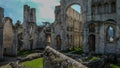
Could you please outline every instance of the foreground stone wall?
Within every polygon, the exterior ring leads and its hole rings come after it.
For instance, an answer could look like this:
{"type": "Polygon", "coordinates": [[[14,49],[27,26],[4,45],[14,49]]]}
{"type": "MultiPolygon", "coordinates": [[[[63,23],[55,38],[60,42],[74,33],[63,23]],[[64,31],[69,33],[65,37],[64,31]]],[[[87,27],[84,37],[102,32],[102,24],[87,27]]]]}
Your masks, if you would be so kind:
{"type": "Polygon", "coordinates": [[[89,68],[76,61],[71,58],[66,56],[63,54],[48,46],[47,46],[45,50],[43,55],[44,61],[44,68],[89,68]]]}

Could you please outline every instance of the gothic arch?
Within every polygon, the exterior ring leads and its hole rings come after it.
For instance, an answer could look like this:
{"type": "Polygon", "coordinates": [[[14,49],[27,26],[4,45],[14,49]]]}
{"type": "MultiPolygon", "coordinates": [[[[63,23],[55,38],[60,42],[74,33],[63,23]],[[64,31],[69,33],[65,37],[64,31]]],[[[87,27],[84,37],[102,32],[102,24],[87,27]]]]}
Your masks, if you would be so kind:
{"type": "Polygon", "coordinates": [[[116,25],[118,23],[113,19],[108,19],[108,21],[107,19],[105,23],[107,24],[111,24],[116,25]]]}
{"type": "Polygon", "coordinates": [[[95,49],[96,44],[95,46],[96,36],[94,34],[90,34],[88,38],[89,50],[91,53],[93,51],[94,53],[95,49]]]}
{"type": "Polygon", "coordinates": [[[107,42],[112,42],[112,44],[115,40],[116,34],[116,25],[117,25],[116,21],[112,19],[108,19],[107,21],[106,19],[105,27],[106,25],[105,33],[106,31],[106,36],[105,34],[106,40],[107,42]],[[111,41],[111,40],[112,40],[113,41],[111,41]]]}
{"type": "Polygon", "coordinates": [[[104,12],[105,14],[109,12],[109,3],[105,2],[107,3],[104,3],[104,12]]]}
{"type": "Polygon", "coordinates": [[[106,41],[109,42],[114,42],[116,34],[115,36],[116,33],[115,28],[115,26],[111,25],[110,25],[106,28],[106,41]],[[112,30],[111,31],[111,29],[112,29],[112,30]],[[111,41],[111,39],[112,39],[112,40],[111,41]]]}
{"type": "Polygon", "coordinates": [[[87,6],[86,2],[87,4],[87,0],[61,0],[60,4],[61,2],[61,6],[63,17],[62,16],[63,20],[65,19],[67,15],[66,14],[67,9],[72,5],[75,4],[80,5],[81,9],[82,17],[85,16],[84,14],[86,10],[86,4],[87,6]]]}
{"type": "Polygon", "coordinates": [[[94,34],[95,30],[95,24],[94,23],[90,23],[88,26],[89,30],[89,32],[93,32],[94,34]]]}
{"type": "Polygon", "coordinates": [[[59,50],[61,50],[62,40],[61,41],[61,37],[62,36],[58,35],[56,37],[56,48],[59,50]]]}
{"type": "MultiPolygon", "coordinates": [[[[82,20],[81,18],[82,22],[81,20],[82,24],[81,22],[82,27],[81,25],[82,30],[81,31],[84,31],[85,27],[84,29],[82,28],[86,25],[83,23],[86,23],[86,19],[87,7],[88,3],[87,5],[88,1],[89,0],[62,0],[60,1],[61,9],[61,20],[63,27],[64,31],[63,29],[63,35],[65,35],[60,37],[64,38],[65,41],[61,42],[63,43],[62,46],[66,47],[62,49],[67,49],[67,44],[66,46],[67,42],[67,35],[66,37],[67,31],[66,32],[67,28],[66,25],[67,27],[67,20],[66,22],[67,18],[67,10],[71,5],[76,4],[80,6],[81,8],[81,16],[82,20]]],[[[83,32],[81,32],[81,33],[82,33],[83,32]]],[[[82,44],[83,44],[83,43],[82,42],[82,44]]]]}
{"type": "Polygon", "coordinates": [[[82,10],[84,10],[85,5],[86,1],[87,0],[61,0],[61,4],[63,7],[62,8],[66,11],[68,7],[74,4],[76,4],[80,5],[82,10]]]}

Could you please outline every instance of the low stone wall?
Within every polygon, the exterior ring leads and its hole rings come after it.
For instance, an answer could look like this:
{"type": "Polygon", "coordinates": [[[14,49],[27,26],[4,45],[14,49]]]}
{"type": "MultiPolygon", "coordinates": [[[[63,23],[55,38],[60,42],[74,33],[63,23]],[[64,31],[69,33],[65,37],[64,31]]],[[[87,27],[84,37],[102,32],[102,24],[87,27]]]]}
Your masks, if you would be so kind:
{"type": "Polygon", "coordinates": [[[76,61],[71,58],[66,56],[63,54],[48,46],[47,46],[45,50],[43,55],[44,61],[44,68],[89,68],[80,63],[76,61]]]}

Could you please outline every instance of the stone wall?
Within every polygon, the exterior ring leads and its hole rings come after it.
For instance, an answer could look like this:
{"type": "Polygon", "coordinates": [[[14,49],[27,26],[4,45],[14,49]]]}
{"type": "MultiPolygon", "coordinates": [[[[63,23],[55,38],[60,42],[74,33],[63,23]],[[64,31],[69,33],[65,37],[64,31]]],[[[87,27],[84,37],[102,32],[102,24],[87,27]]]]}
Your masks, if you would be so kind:
{"type": "Polygon", "coordinates": [[[2,47],[3,41],[2,43],[3,39],[3,24],[2,20],[4,16],[4,9],[0,7],[0,60],[4,59],[3,58],[3,45],[2,47]]]}
{"type": "Polygon", "coordinates": [[[8,17],[5,17],[4,19],[3,32],[3,49],[4,47],[3,53],[6,55],[16,56],[17,52],[17,42],[16,29],[15,31],[12,23],[12,19],[8,17]]]}
{"type": "Polygon", "coordinates": [[[44,68],[89,68],[85,66],[71,58],[66,56],[63,54],[48,46],[47,46],[45,50],[43,55],[44,61],[44,68]]]}
{"type": "Polygon", "coordinates": [[[82,43],[81,45],[82,39],[82,32],[81,34],[82,30],[82,25],[81,21],[82,23],[82,18],[81,13],[78,12],[72,8],[71,7],[71,6],[67,9],[66,14],[67,12],[66,22],[67,26],[66,24],[67,31],[66,29],[67,33],[67,46],[70,50],[70,48],[74,48],[81,47],[82,43]]]}

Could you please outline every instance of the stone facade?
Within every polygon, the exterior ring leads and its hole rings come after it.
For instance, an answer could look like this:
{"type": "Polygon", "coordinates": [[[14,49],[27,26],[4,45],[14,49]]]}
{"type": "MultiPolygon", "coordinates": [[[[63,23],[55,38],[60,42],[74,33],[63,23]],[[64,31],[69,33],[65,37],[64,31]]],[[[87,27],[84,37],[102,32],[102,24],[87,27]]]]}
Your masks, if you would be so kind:
{"type": "Polygon", "coordinates": [[[17,49],[20,50],[22,50],[23,44],[23,28],[21,22],[20,23],[19,19],[15,25],[15,29],[17,30],[17,34],[18,40],[17,38],[18,44],[17,49]]]}
{"type": "MultiPolygon", "coordinates": [[[[53,32],[51,36],[52,36],[53,40],[52,43],[54,43],[50,46],[56,47],[55,39],[54,41],[53,38],[54,40],[56,36],[59,41],[59,42],[57,40],[57,43],[61,43],[57,46],[59,49],[64,50],[68,48],[67,44],[68,42],[68,35],[66,34],[70,34],[72,33],[68,33],[67,28],[68,30],[67,25],[68,27],[67,21],[69,17],[68,15],[67,17],[67,11],[70,6],[74,4],[77,4],[81,6],[81,12],[80,16],[81,28],[80,32],[82,39],[81,37],[83,47],[83,51],[87,53],[92,52],[99,54],[108,54],[110,53],[115,54],[119,54],[120,48],[119,41],[120,43],[119,37],[120,39],[119,35],[120,31],[118,30],[120,29],[119,25],[118,21],[119,22],[120,15],[119,13],[120,9],[119,11],[120,4],[119,6],[120,1],[118,0],[85,0],[61,0],[60,3],[60,5],[56,7],[55,14],[55,19],[56,17],[52,31],[53,32]]],[[[73,13],[71,12],[70,12],[71,14],[73,13]]]]}
{"type": "Polygon", "coordinates": [[[39,28],[38,41],[38,48],[45,48],[47,46],[47,42],[46,33],[45,34],[46,27],[42,26],[43,27],[39,27],[39,28]]]}
{"type": "Polygon", "coordinates": [[[56,49],[61,50],[63,50],[65,47],[63,45],[64,40],[63,35],[64,37],[63,32],[63,28],[61,20],[61,6],[56,6],[55,9],[55,21],[52,25],[51,30],[51,38],[52,42],[51,40],[51,46],[56,49]]]}
{"type": "Polygon", "coordinates": [[[99,1],[91,0],[87,2],[87,17],[86,24],[85,24],[83,29],[85,29],[84,32],[85,33],[84,40],[85,38],[84,43],[84,47],[83,45],[84,52],[94,52],[98,54],[120,54],[119,51],[120,53],[120,44],[119,46],[120,38],[119,40],[120,36],[119,34],[120,30],[119,32],[120,26],[119,28],[119,23],[120,19],[119,21],[120,15],[119,13],[120,9],[119,11],[120,4],[119,6],[120,1],[118,0],[107,0],[101,1],[103,0],[99,1]]]}
{"type": "Polygon", "coordinates": [[[51,46],[59,50],[63,50],[73,48],[81,47],[82,43],[82,21],[81,16],[82,18],[81,14],[76,11],[70,7],[72,5],[68,6],[70,8],[67,8],[65,14],[63,14],[67,16],[64,18],[66,20],[63,20],[63,17],[62,12],[65,10],[62,10],[63,5],[61,4],[60,6],[56,6],[55,11],[55,21],[52,27],[52,34],[51,32],[52,36],[51,34],[52,39],[52,43],[51,46]]]}
{"type": "Polygon", "coordinates": [[[34,8],[30,8],[30,6],[26,5],[24,5],[24,16],[23,29],[24,30],[23,35],[23,49],[26,49],[24,50],[29,49],[35,49],[37,44],[37,38],[36,40],[37,36],[37,31],[36,18],[36,9],[34,8]]]}
{"type": "Polygon", "coordinates": [[[67,29],[67,44],[66,44],[70,50],[70,48],[77,48],[81,47],[82,43],[81,45],[82,41],[82,32],[81,34],[82,30],[82,25],[81,27],[82,23],[81,24],[82,21],[81,16],[79,12],[76,11],[70,7],[67,9],[67,14],[66,23],[67,27],[66,25],[67,29]]]}
{"type": "MultiPolygon", "coordinates": [[[[39,34],[38,32],[38,37],[37,48],[45,48],[46,46],[51,44],[51,25],[45,25],[43,26],[38,26],[38,30],[39,34]]],[[[42,22],[45,23],[50,23],[48,22],[42,22]]]]}

